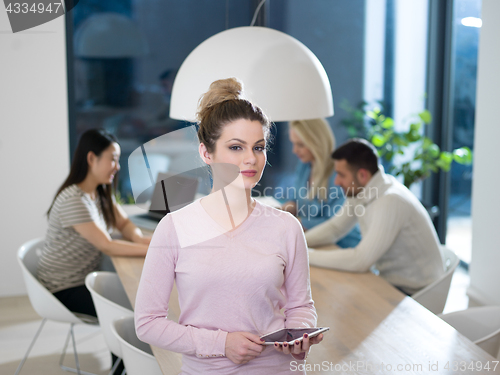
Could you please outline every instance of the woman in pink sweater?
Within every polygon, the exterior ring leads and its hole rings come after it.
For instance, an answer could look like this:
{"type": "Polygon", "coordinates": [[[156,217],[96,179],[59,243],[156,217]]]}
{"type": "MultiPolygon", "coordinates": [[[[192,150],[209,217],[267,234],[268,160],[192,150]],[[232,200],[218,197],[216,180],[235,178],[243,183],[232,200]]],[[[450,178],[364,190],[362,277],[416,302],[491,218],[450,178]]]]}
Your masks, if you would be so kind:
{"type": "Polygon", "coordinates": [[[284,327],[315,327],[317,318],[310,289],[307,249],[302,229],[297,219],[288,213],[264,205],[251,198],[251,190],[261,178],[266,162],[266,148],[270,130],[269,121],[260,109],[241,97],[241,83],[233,78],[213,82],[200,102],[198,116],[201,159],[210,167],[214,182],[211,194],[179,210],[169,214],[160,222],[153,236],[147,255],[136,299],[135,316],[137,334],[141,340],[156,346],[183,354],[182,374],[233,374],[294,373],[311,346],[322,341],[322,335],[289,345],[269,347],[262,346],[260,336],[284,327]],[[168,319],[168,303],[174,280],[177,286],[181,311],[178,324],[168,319]]]}

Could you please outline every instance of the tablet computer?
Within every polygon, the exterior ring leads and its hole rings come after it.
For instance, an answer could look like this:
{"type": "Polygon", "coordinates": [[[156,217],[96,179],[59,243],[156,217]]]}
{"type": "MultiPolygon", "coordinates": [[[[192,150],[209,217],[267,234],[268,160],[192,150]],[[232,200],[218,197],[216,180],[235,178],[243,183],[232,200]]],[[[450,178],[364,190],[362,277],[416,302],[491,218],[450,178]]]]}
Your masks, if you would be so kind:
{"type": "Polygon", "coordinates": [[[261,336],[261,339],[264,339],[263,345],[274,345],[275,342],[277,342],[281,345],[285,342],[291,345],[297,340],[301,341],[303,340],[303,336],[306,332],[308,334],[309,338],[314,337],[325,331],[329,330],[329,327],[313,327],[309,328],[283,328],[265,335],[261,336]]]}

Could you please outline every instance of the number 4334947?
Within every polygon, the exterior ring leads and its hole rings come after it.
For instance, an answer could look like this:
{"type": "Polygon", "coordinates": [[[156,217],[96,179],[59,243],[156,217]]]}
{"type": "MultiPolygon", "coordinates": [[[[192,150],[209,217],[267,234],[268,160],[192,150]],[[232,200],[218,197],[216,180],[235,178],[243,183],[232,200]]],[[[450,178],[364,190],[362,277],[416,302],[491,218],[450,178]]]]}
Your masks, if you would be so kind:
{"type": "Polygon", "coordinates": [[[29,13],[58,13],[60,9],[64,12],[63,8],[61,8],[62,3],[50,3],[46,4],[42,3],[35,3],[31,4],[25,3],[8,3],[6,9],[7,13],[13,13],[17,14],[22,13],[26,14],[29,13]]]}
{"type": "Polygon", "coordinates": [[[448,361],[444,366],[444,370],[450,370],[459,372],[472,371],[485,372],[491,371],[495,371],[500,361],[489,361],[485,363],[478,361],[472,361],[468,362],[464,361],[448,361]]]}

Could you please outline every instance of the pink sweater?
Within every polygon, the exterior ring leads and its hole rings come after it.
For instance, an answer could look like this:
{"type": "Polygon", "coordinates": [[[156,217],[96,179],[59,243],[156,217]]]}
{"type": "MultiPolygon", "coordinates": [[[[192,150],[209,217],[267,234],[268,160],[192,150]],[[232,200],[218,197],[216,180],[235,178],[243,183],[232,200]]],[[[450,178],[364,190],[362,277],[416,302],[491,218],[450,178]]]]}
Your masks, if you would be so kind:
{"type": "Polygon", "coordinates": [[[228,332],[245,331],[261,335],[286,327],[311,327],[316,325],[317,315],[311,295],[307,249],[303,232],[299,223],[292,215],[258,203],[248,218],[233,231],[224,233],[223,229],[212,219],[198,200],[184,208],[168,215],[160,222],[153,236],[146,258],[136,298],[135,313],[136,330],[139,338],[152,345],[183,354],[182,374],[231,374],[296,373],[290,362],[295,366],[303,362],[278,352],[272,347],[268,347],[255,359],[243,365],[237,365],[225,357],[225,341],[228,332]],[[168,303],[174,280],[177,285],[181,313],[178,324],[168,319],[168,303]]]}

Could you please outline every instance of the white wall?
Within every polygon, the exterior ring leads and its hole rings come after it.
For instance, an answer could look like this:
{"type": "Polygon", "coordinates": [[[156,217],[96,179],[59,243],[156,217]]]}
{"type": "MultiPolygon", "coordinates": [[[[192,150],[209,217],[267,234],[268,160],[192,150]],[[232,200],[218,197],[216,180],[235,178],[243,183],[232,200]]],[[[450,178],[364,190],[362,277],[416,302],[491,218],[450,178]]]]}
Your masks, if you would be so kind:
{"type": "Polygon", "coordinates": [[[483,24],[480,34],[478,65],[475,130],[472,207],[473,226],[472,231],[472,256],[470,268],[470,285],[468,294],[474,302],[482,304],[500,304],[500,220],[499,216],[500,208],[500,170],[498,162],[498,145],[500,138],[500,118],[498,114],[498,104],[500,100],[500,44],[498,38],[500,34],[500,0],[482,0],[482,16],[483,24]]]}
{"type": "Polygon", "coordinates": [[[395,69],[394,78],[394,115],[395,127],[399,130],[406,130],[409,125],[407,121],[409,116],[421,112],[425,107],[425,102],[427,54],[428,2],[420,0],[396,0],[395,5],[395,60],[394,65],[395,69]]]}
{"type": "MultiPolygon", "coordinates": [[[[428,0],[395,0],[395,9],[394,42],[395,49],[393,87],[393,116],[396,131],[407,131],[410,125],[409,119],[413,116],[422,111],[425,107],[427,64],[428,13],[428,0]]],[[[396,164],[408,161],[410,155],[414,154],[416,146],[411,146],[403,156],[395,155],[396,164]]],[[[422,183],[412,184],[411,190],[419,199],[422,194],[422,183]]],[[[399,180],[403,182],[400,175],[399,180]]]]}
{"type": "Polygon", "coordinates": [[[0,259],[0,297],[25,294],[25,288],[20,269],[16,260],[16,253],[19,246],[26,241],[45,234],[46,226],[45,213],[57,188],[62,182],[68,171],[69,163],[69,151],[67,113],[66,52],[65,42],[64,19],[60,17],[53,21],[23,32],[12,34],[3,3],[0,7],[0,181],[0,195],[2,199],[0,214],[1,242],[0,259]]]}

